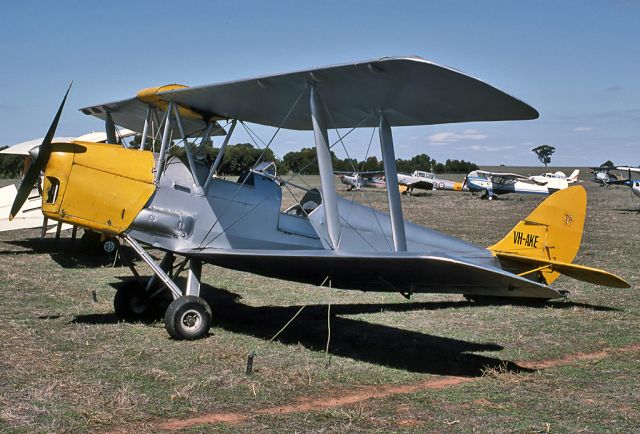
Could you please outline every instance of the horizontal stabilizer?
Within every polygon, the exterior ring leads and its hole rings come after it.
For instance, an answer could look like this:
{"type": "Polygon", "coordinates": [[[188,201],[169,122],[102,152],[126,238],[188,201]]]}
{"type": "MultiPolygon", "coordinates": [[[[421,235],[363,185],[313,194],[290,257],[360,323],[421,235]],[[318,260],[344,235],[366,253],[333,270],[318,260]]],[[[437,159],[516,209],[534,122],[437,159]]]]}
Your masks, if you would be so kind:
{"type": "MultiPolygon", "coordinates": [[[[545,266],[548,266],[552,271],[557,272],[578,280],[598,285],[621,288],[628,288],[631,286],[625,280],[609,272],[600,269],[547,259],[522,256],[513,254],[497,252],[496,257],[503,259],[507,259],[514,262],[531,266],[533,271],[545,266]]],[[[524,275],[526,272],[519,274],[524,275]]]]}

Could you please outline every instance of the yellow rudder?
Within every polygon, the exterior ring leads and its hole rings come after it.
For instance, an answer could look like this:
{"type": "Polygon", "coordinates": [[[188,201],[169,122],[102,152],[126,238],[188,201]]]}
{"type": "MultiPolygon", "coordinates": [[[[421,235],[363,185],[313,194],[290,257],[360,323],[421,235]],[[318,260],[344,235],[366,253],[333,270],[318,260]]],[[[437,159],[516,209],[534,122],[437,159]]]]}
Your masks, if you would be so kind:
{"type": "MultiPolygon", "coordinates": [[[[513,256],[520,256],[556,262],[571,263],[574,259],[580,247],[586,213],[587,198],[585,189],[581,186],[574,186],[556,192],[541,203],[531,214],[521,221],[501,240],[487,248],[499,257],[501,253],[513,256]]],[[[551,283],[561,274],[549,267],[539,270],[547,284],[551,283]]]]}

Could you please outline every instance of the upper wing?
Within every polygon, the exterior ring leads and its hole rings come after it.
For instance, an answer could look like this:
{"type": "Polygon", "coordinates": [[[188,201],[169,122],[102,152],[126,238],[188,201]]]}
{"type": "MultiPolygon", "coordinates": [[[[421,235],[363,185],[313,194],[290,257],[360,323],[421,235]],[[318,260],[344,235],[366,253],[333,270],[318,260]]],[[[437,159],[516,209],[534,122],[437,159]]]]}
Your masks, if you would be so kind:
{"type": "MultiPolygon", "coordinates": [[[[135,97],[125,100],[79,109],[85,114],[92,115],[106,121],[107,111],[109,111],[115,124],[140,133],[143,131],[145,121],[147,113],[147,108],[148,104],[135,97]]],[[[199,136],[206,128],[206,122],[203,120],[190,118],[185,116],[181,118],[185,132],[188,137],[199,136]]],[[[225,135],[224,129],[216,123],[212,131],[212,135],[225,135]]]]}
{"type": "Polygon", "coordinates": [[[637,173],[640,173],[640,168],[624,166],[619,166],[615,169],[622,171],[637,173]]]}
{"type": "Polygon", "coordinates": [[[384,171],[344,171],[334,170],[333,172],[334,174],[338,174],[357,175],[367,175],[384,174],[384,171]]]}
{"type": "MultiPolygon", "coordinates": [[[[378,113],[383,111],[386,121],[392,126],[424,125],[462,122],[533,119],[538,118],[538,112],[527,104],[481,81],[449,68],[415,57],[404,58],[399,57],[310,69],[296,72],[169,91],[158,94],[163,100],[175,102],[208,118],[212,116],[229,119],[238,119],[260,124],[299,130],[312,130],[309,102],[309,90],[311,85],[315,86],[329,115],[327,120],[329,128],[374,127],[379,125],[378,113]]],[[[135,98],[83,109],[85,113],[104,118],[104,109],[110,110],[116,123],[139,130],[145,115],[145,105],[135,98]],[[135,128],[122,122],[124,112],[138,123],[135,128]]]]}
{"type": "Polygon", "coordinates": [[[499,177],[505,179],[529,179],[528,177],[520,174],[512,173],[493,172],[489,172],[489,175],[493,177],[499,177]]]}

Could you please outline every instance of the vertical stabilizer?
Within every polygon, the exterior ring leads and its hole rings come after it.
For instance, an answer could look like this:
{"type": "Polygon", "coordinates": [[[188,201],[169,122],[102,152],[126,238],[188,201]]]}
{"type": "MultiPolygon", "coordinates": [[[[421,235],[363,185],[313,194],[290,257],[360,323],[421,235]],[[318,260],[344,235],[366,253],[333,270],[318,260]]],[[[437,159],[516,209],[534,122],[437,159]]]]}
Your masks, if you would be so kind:
{"type": "MultiPolygon", "coordinates": [[[[567,263],[572,263],[579,249],[581,241],[585,219],[587,198],[585,189],[581,186],[574,186],[556,192],[543,201],[531,214],[521,221],[501,240],[487,249],[493,252],[567,263]]],[[[545,281],[549,284],[558,277],[559,273],[547,269],[542,271],[545,281]]]]}

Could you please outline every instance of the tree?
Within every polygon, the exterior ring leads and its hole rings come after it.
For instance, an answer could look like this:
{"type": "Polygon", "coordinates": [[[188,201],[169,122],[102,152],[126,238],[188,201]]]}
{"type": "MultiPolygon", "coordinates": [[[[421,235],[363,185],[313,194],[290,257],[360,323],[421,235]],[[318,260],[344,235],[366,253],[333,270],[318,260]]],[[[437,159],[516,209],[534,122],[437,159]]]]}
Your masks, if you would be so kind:
{"type": "Polygon", "coordinates": [[[555,147],[548,145],[541,145],[531,150],[537,155],[539,160],[546,166],[551,162],[551,156],[555,151],[555,147]]]}
{"type": "Polygon", "coordinates": [[[602,168],[611,168],[615,167],[615,164],[610,160],[608,160],[599,166],[602,168]]]}

